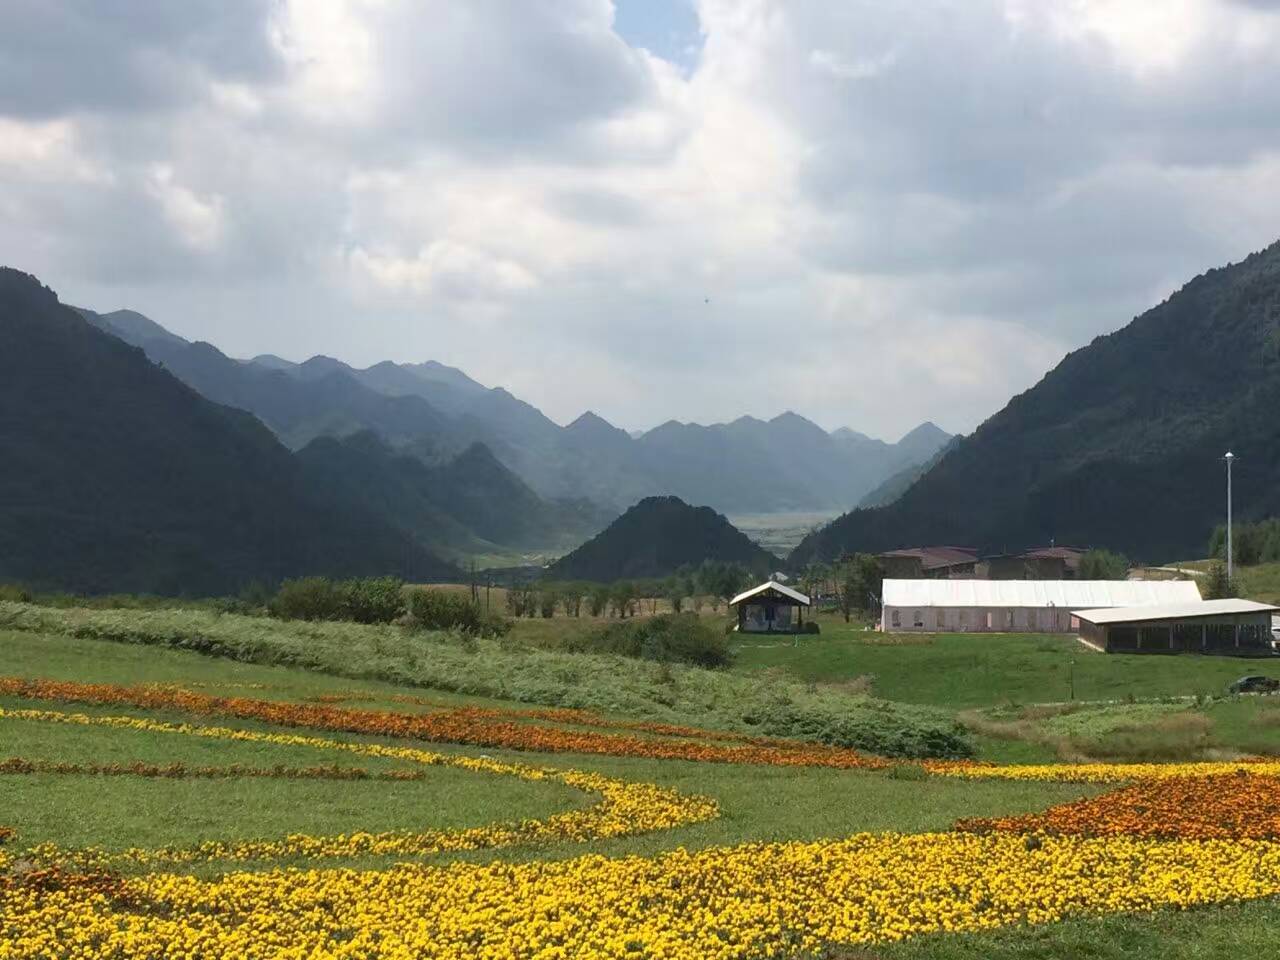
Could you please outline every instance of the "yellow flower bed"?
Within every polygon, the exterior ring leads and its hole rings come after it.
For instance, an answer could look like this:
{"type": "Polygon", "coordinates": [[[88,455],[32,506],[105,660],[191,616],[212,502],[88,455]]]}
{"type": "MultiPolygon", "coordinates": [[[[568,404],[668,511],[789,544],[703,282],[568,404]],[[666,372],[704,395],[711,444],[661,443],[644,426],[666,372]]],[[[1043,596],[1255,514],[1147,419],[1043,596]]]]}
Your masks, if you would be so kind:
{"type": "Polygon", "coordinates": [[[314,858],[365,855],[416,855],[561,840],[584,841],[658,830],[715,818],[719,813],[716,802],[708,798],[686,795],[656,785],[623,781],[588,772],[542,768],[485,758],[435,753],[407,747],[337,741],[306,736],[168,723],[133,717],[103,717],[53,711],[0,709],[0,718],[114,727],[149,732],[310,747],[435,766],[451,766],[482,773],[515,776],[529,781],[553,780],[602,797],[590,808],[557,814],[547,818],[448,831],[356,833],[329,837],[294,835],[273,840],[211,841],[193,847],[135,848],[112,854],[95,848],[67,851],[46,843],[25,852],[36,863],[73,863],[81,869],[101,869],[116,863],[147,865],[187,863],[212,860],[244,861],[298,857],[314,858]]]}
{"type": "Polygon", "coordinates": [[[1225,761],[1158,764],[1154,763],[1115,764],[1108,763],[1010,765],[990,765],[967,762],[923,761],[924,769],[934,774],[972,779],[999,779],[1074,782],[1111,783],[1158,779],[1216,776],[1244,771],[1261,776],[1280,776],[1280,761],[1251,760],[1231,762],[1225,761]]]}
{"type": "Polygon", "coordinates": [[[1021,835],[879,834],[828,842],[763,844],[617,859],[589,856],[559,862],[395,868],[374,873],[343,870],[236,873],[211,882],[163,873],[129,881],[114,895],[71,889],[54,893],[11,891],[0,949],[2,960],[212,957],[297,958],[673,958],[720,960],[814,950],[828,943],[875,944],[931,932],[977,930],[1021,922],[1042,923],[1092,913],[1199,905],[1280,893],[1280,845],[1265,842],[1044,838],[1031,845],[1021,835]]]}

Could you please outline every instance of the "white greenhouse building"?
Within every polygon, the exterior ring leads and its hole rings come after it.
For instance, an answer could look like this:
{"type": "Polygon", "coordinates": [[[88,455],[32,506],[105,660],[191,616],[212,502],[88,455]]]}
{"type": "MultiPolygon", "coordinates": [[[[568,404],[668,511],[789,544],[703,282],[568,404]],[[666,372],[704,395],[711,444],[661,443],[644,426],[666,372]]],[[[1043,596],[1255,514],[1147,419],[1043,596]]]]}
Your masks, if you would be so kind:
{"type": "Polygon", "coordinates": [[[1198,603],[1201,599],[1197,585],[1191,581],[985,580],[977,579],[884,579],[882,629],[888,632],[1076,632],[1080,624],[1070,611],[1092,609],[1198,603]]]}

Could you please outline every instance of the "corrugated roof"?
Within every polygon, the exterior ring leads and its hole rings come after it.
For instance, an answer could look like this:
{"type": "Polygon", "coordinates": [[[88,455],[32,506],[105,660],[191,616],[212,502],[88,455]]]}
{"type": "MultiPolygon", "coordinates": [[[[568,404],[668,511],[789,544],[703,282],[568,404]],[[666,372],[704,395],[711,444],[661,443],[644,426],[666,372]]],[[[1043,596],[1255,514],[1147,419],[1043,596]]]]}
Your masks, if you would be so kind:
{"type": "Polygon", "coordinates": [[[1153,606],[1094,609],[1086,611],[1072,611],[1074,617],[1096,624],[1107,624],[1154,620],[1192,618],[1197,617],[1268,612],[1280,610],[1277,606],[1247,600],[1235,599],[1220,599],[1195,602],[1161,604],[1153,606]]]}
{"type": "Polygon", "coordinates": [[[885,557],[916,558],[921,560],[922,568],[928,569],[973,563],[977,561],[977,551],[966,547],[944,545],[903,549],[884,552],[878,556],[885,557]]]}
{"type": "Polygon", "coordinates": [[[1126,607],[1200,602],[1198,586],[1191,581],[984,580],[978,579],[884,579],[883,584],[883,603],[888,606],[905,607],[1063,607],[1073,609],[1126,607]]]}
{"type": "Polygon", "coordinates": [[[730,601],[730,606],[734,606],[750,598],[767,590],[772,589],[785,596],[789,597],[806,606],[810,605],[810,598],[802,593],[772,580],[740,593],[730,601]]]}

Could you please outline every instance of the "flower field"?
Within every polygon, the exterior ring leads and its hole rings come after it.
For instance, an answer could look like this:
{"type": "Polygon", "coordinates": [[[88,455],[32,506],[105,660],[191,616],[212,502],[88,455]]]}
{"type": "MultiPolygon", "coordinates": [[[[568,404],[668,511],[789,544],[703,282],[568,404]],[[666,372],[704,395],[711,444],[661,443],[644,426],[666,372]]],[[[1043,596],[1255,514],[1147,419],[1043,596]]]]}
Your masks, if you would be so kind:
{"type": "Polygon", "coordinates": [[[481,776],[563,784],[589,797],[589,806],[548,816],[458,829],[253,837],[185,846],[64,848],[47,842],[24,848],[22,835],[0,825],[0,960],[209,957],[296,958],[748,958],[820,955],[832,945],[885,945],[928,934],[959,933],[1125,912],[1190,908],[1280,895],[1280,764],[1267,760],[1186,764],[991,765],[933,760],[916,765],[917,777],[962,783],[1044,781],[1110,785],[1104,791],[1029,814],[960,818],[951,831],[862,833],[828,840],[757,842],[614,857],[592,852],[593,845],[615,838],[654,834],[730,815],[714,798],[577,768],[418,748],[421,741],[560,754],[795,770],[837,768],[880,779],[904,766],[848,750],[660,724],[608,720],[583,711],[448,707],[406,697],[419,713],[339,706],[366,698],[357,693],[304,702],[217,697],[174,686],[126,686],[9,678],[0,680],[0,696],[32,705],[0,707],[0,721],[20,727],[129,732],[172,742],[237,743],[314,752],[316,764],[284,765],[57,761],[35,756],[0,757],[0,777],[295,780],[422,780],[433,769],[458,767],[481,776]],[[327,867],[325,861],[365,856],[392,858],[379,868],[327,867]],[[539,846],[578,844],[582,852],[550,861],[534,855],[539,846]],[[477,863],[463,853],[508,850],[506,858],[477,863]],[[334,762],[350,756],[395,767],[349,767],[334,762]]]}

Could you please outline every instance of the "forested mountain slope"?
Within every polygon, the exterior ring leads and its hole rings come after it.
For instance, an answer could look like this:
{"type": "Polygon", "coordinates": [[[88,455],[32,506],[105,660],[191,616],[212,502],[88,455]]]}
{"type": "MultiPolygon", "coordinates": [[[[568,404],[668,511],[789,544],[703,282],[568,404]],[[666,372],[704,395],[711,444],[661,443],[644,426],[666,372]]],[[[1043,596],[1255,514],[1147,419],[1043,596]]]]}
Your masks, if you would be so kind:
{"type": "Polygon", "coordinates": [[[880,550],[925,543],[961,543],[995,551],[1055,540],[1106,546],[1148,561],[1198,555],[1224,512],[1224,452],[1236,453],[1235,494],[1238,517],[1264,516],[1280,511],[1280,243],[1237,263],[1207,272],[1120,330],[1071,353],[1035,385],[961,441],[889,507],[851,512],[802,541],[791,558],[794,564],[851,550],[880,550]]]}
{"type": "Polygon", "coordinates": [[[350,503],[319,503],[289,452],[253,416],[211,402],[147,359],[143,352],[95,328],[30,275],[0,267],[0,446],[5,460],[0,475],[0,579],[87,591],[130,591],[201,594],[233,591],[251,581],[314,573],[342,575],[393,573],[416,579],[450,576],[455,570],[379,519],[350,503]]]}
{"type": "Polygon", "coordinates": [[[706,560],[739,564],[758,576],[765,577],[780,564],[778,559],[756,544],[711,508],[690,506],[676,497],[651,497],[638,502],[597,536],[552,565],[549,575],[561,579],[581,579],[607,582],[619,579],[658,577],[666,576],[683,566],[697,565],[706,560]]]}

